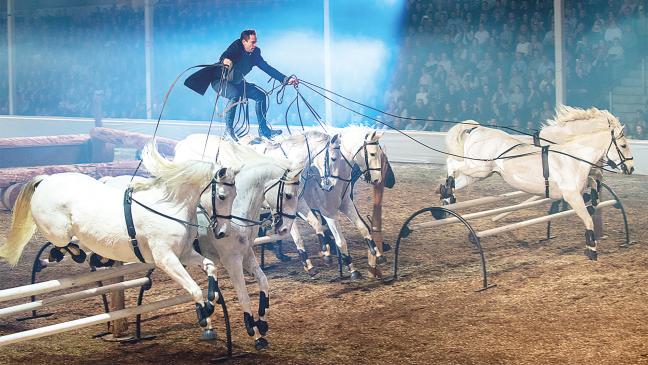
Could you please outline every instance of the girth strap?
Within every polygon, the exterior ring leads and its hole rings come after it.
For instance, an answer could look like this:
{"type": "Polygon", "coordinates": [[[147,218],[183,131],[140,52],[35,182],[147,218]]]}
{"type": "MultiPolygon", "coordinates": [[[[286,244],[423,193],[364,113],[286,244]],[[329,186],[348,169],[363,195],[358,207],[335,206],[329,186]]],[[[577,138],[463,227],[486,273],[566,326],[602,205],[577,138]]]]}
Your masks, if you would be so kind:
{"type": "Polygon", "coordinates": [[[548,155],[550,145],[546,145],[541,147],[542,166],[543,170],[543,175],[545,183],[545,197],[549,199],[549,182],[548,180],[549,176],[548,155]]]}
{"type": "Polygon", "coordinates": [[[145,260],[139,248],[138,242],[136,238],[136,232],[132,216],[132,196],[133,188],[128,186],[124,194],[124,199],[123,203],[125,220],[129,237],[130,237],[130,242],[133,248],[134,253],[140,261],[140,262],[145,263],[145,260]]]}
{"type": "Polygon", "coordinates": [[[532,135],[533,139],[533,144],[538,147],[542,147],[540,143],[541,137],[540,139],[539,131],[537,131],[532,135]]]}

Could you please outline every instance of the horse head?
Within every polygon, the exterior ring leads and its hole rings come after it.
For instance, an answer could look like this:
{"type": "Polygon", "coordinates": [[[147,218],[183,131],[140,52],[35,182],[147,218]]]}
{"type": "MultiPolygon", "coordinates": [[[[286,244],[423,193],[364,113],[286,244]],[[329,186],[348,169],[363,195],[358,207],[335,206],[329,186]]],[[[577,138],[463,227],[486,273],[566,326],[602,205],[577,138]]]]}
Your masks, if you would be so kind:
{"type": "Polygon", "coordinates": [[[379,142],[380,139],[384,133],[383,131],[373,131],[365,136],[363,147],[362,146],[363,151],[356,158],[356,162],[368,173],[370,178],[369,181],[374,184],[379,184],[382,180],[382,156],[383,152],[379,142]],[[358,159],[362,159],[365,161],[358,161],[358,159]]]}
{"type": "Polygon", "coordinates": [[[634,165],[633,156],[628,142],[625,133],[626,128],[625,125],[621,125],[615,117],[616,124],[612,120],[610,124],[611,130],[611,141],[605,156],[608,164],[613,168],[620,168],[623,173],[629,175],[633,173],[634,169],[634,165]]]}
{"type": "Polygon", "coordinates": [[[269,204],[273,214],[273,225],[275,234],[283,235],[289,232],[296,217],[298,206],[298,198],[299,194],[301,173],[303,169],[297,163],[285,171],[282,177],[276,180],[268,182],[264,190],[264,195],[265,201],[269,204]]]}
{"type": "Polygon", "coordinates": [[[211,207],[212,211],[207,213],[211,215],[212,224],[214,224],[213,229],[214,236],[218,239],[225,237],[228,233],[231,219],[232,207],[236,194],[235,177],[238,172],[237,168],[232,168],[220,167],[211,182],[211,194],[204,194],[202,200],[209,199],[207,206],[211,207]]]}

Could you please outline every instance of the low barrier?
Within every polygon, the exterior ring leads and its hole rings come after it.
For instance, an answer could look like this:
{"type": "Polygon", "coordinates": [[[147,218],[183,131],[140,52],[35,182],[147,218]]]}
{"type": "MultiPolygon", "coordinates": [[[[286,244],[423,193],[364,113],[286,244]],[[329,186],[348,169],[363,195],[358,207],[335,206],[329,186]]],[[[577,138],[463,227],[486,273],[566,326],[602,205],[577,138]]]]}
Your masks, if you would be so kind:
{"type": "MultiPolygon", "coordinates": [[[[481,244],[481,239],[541,223],[548,223],[547,230],[547,239],[551,238],[550,233],[550,222],[558,219],[577,214],[572,209],[556,212],[557,203],[562,201],[546,198],[532,197],[522,202],[503,207],[462,214],[456,211],[509,200],[529,195],[521,191],[516,191],[493,196],[484,197],[443,206],[433,206],[418,210],[405,220],[399,232],[394,253],[393,274],[393,281],[398,277],[398,260],[401,242],[413,232],[419,231],[456,223],[462,223],[469,232],[468,239],[479,251],[482,276],[482,287],[478,290],[484,290],[495,285],[489,285],[488,281],[485,254],[481,244]],[[512,212],[546,204],[554,201],[552,208],[547,215],[480,231],[476,230],[467,220],[495,216],[492,221],[497,222],[506,214],[512,212]],[[431,214],[436,220],[417,223],[412,223],[413,220],[423,214],[431,214]]],[[[611,206],[618,209],[622,214],[624,223],[625,245],[630,245],[629,230],[626,213],[620,200],[614,191],[607,185],[601,182],[601,187],[611,194],[613,199],[599,202],[596,208],[597,210],[611,206]]]]}
{"type": "MultiPolygon", "coordinates": [[[[95,296],[131,288],[140,288],[136,306],[109,312],[104,300],[104,313],[6,335],[0,336],[0,347],[83,328],[98,324],[120,320],[136,315],[136,333],[134,337],[122,342],[134,342],[144,339],[141,334],[141,315],[147,313],[185,303],[194,303],[191,294],[180,295],[146,304],[142,304],[144,292],[152,287],[151,275],[154,269],[154,265],[142,263],[134,263],[106,269],[98,269],[94,271],[60,279],[34,283],[35,273],[46,267],[57,265],[41,259],[40,254],[51,244],[47,243],[43,246],[35,260],[32,272],[32,284],[23,286],[0,290],[0,303],[30,297],[30,302],[14,305],[0,309],[0,318],[4,318],[24,312],[32,312],[32,316],[21,320],[36,318],[43,316],[35,314],[37,310],[50,306],[74,302],[95,296]],[[68,293],[37,300],[36,296],[66,289],[73,289],[95,282],[97,286],[68,293]],[[146,272],[143,276],[126,281],[122,281],[104,286],[100,281],[121,278],[126,275],[136,274],[146,272]]],[[[227,337],[227,355],[224,359],[232,357],[232,344],[230,326],[225,302],[222,297],[220,301],[223,312],[227,337]]]]}

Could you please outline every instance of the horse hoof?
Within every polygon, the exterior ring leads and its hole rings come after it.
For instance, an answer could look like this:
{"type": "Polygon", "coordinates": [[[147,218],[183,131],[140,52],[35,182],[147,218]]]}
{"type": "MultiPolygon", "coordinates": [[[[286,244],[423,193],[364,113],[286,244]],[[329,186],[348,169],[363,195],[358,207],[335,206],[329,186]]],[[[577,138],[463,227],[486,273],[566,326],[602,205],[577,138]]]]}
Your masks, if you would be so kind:
{"type": "Polygon", "coordinates": [[[64,255],[58,248],[54,248],[51,250],[50,251],[48,259],[49,262],[59,262],[63,260],[64,256],[64,255]]]}
{"type": "Polygon", "coordinates": [[[256,350],[263,350],[267,348],[269,344],[268,345],[268,341],[264,338],[262,337],[255,340],[255,346],[256,350]]]}
{"type": "Polygon", "coordinates": [[[322,257],[323,263],[327,266],[333,265],[332,264],[332,260],[331,256],[324,256],[322,257]]]}
{"type": "Polygon", "coordinates": [[[79,254],[77,255],[73,255],[72,258],[76,263],[82,263],[86,260],[87,256],[87,255],[83,250],[79,250],[79,254]]]}
{"type": "Polygon", "coordinates": [[[261,335],[265,336],[267,333],[269,328],[268,323],[267,321],[261,320],[257,320],[255,324],[261,335]]]}
{"type": "Polygon", "coordinates": [[[593,261],[597,261],[597,251],[594,251],[589,249],[585,249],[585,254],[589,260],[593,261]]]}
{"type": "Polygon", "coordinates": [[[293,259],[291,257],[284,254],[276,254],[276,258],[280,260],[282,262],[289,262],[293,259]]]}
{"type": "Polygon", "coordinates": [[[382,279],[382,271],[377,267],[369,267],[369,269],[368,270],[371,276],[376,279],[382,279]]]}
{"type": "Polygon", "coordinates": [[[211,316],[214,312],[215,307],[214,306],[211,302],[205,302],[204,305],[204,312],[206,316],[207,317],[211,316]]]}
{"type": "Polygon", "coordinates": [[[355,271],[351,272],[351,279],[354,280],[358,280],[362,279],[362,274],[358,271],[355,271]]]}
{"type": "Polygon", "coordinates": [[[202,327],[206,327],[207,325],[207,320],[208,316],[205,312],[205,308],[201,305],[197,303],[195,305],[196,309],[196,313],[198,318],[199,325],[202,327]]]}
{"type": "Polygon", "coordinates": [[[378,258],[377,256],[376,262],[379,264],[386,264],[388,260],[387,259],[385,256],[379,256],[378,258]]]}
{"type": "Polygon", "coordinates": [[[383,242],[382,245],[382,250],[383,252],[387,252],[391,250],[392,248],[390,244],[383,242]]]}
{"type": "Polygon", "coordinates": [[[317,268],[316,267],[312,267],[306,271],[309,273],[307,274],[311,277],[309,278],[314,278],[319,272],[317,268]]]}
{"type": "Polygon", "coordinates": [[[216,332],[212,329],[207,329],[209,330],[204,330],[203,333],[200,338],[201,341],[215,341],[217,338],[216,332]]]}

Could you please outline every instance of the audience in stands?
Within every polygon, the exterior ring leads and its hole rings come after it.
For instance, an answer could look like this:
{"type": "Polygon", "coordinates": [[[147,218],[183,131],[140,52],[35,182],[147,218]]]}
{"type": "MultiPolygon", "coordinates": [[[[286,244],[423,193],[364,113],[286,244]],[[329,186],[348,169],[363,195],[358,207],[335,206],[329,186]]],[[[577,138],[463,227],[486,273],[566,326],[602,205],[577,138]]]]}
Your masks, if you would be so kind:
{"type": "MultiPolygon", "coordinates": [[[[408,110],[410,117],[427,118],[452,121],[474,119],[486,124],[516,125],[528,128],[538,128],[543,121],[552,117],[555,100],[555,70],[553,42],[553,3],[545,1],[523,1],[489,0],[478,2],[465,0],[428,2],[421,0],[407,0],[404,45],[393,86],[385,95],[385,105],[399,105],[391,111],[408,110]]],[[[609,108],[608,92],[623,75],[628,65],[636,65],[646,52],[640,41],[648,35],[648,20],[645,14],[645,1],[631,0],[609,1],[565,1],[565,25],[563,29],[565,40],[565,69],[567,88],[567,104],[575,106],[609,108]]],[[[423,122],[417,123],[411,122],[404,126],[410,129],[447,130],[451,123],[423,122]]],[[[632,121],[624,121],[635,134],[643,133],[646,118],[639,118],[632,121]]]]}
{"type": "MultiPolygon", "coordinates": [[[[438,120],[454,121],[472,119],[488,125],[518,125],[522,128],[536,128],[553,114],[555,95],[553,35],[553,1],[471,0],[404,0],[406,13],[403,23],[402,47],[391,87],[376,104],[382,104],[392,115],[432,119],[427,121],[397,120],[382,115],[382,120],[399,128],[440,131],[447,130],[452,125],[438,120]]],[[[108,117],[145,118],[144,10],[141,5],[120,5],[111,7],[49,8],[15,15],[14,42],[17,46],[15,56],[16,113],[32,115],[92,116],[95,91],[102,90],[103,113],[108,117]],[[86,52],[94,50],[90,58],[86,52]]],[[[639,59],[646,56],[645,40],[648,35],[648,20],[645,0],[566,0],[564,6],[565,67],[568,105],[609,108],[608,93],[630,67],[636,67],[639,59]]],[[[178,68],[162,61],[169,57],[185,58],[185,50],[196,43],[195,36],[213,33],[213,26],[240,28],[235,20],[247,16],[241,4],[232,0],[222,7],[206,1],[160,0],[155,3],[154,19],[156,40],[153,73],[153,114],[159,113],[166,88],[176,76],[178,68]]],[[[177,103],[168,107],[168,118],[201,118],[206,112],[203,106],[177,103]]],[[[647,106],[633,120],[625,121],[631,136],[644,138],[647,106]]],[[[6,18],[0,19],[0,68],[6,71],[6,18]]],[[[7,75],[0,71],[0,115],[8,112],[7,75]]],[[[283,111],[270,110],[270,119],[276,122],[283,119],[283,111]]],[[[279,2],[267,6],[282,6],[279,2]]],[[[207,54],[205,59],[217,58],[207,54]]],[[[248,19],[252,25],[256,18],[248,19]]]]}

